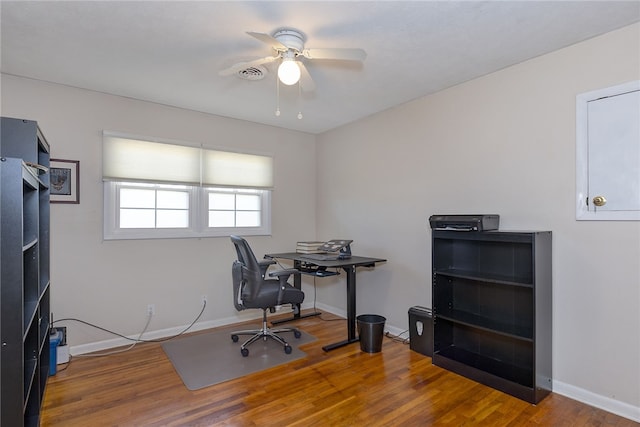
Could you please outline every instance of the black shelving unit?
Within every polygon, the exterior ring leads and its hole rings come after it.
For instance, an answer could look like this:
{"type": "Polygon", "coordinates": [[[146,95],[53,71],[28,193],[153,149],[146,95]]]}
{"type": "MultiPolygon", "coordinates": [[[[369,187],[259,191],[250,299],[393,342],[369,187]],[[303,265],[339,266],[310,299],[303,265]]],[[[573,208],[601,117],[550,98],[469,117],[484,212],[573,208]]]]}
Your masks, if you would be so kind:
{"type": "Polygon", "coordinates": [[[34,121],[8,118],[1,118],[0,127],[0,334],[0,426],[39,426],[40,410],[49,373],[50,282],[49,275],[49,145],[34,121]]]}
{"type": "Polygon", "coordinates": [[[552,320],[551,231],[520,232],[502,231],[477,232],[432,230],[433,303],[434,345],[432,363],[532,403],[537,403],[552,391],[552,320]]]}

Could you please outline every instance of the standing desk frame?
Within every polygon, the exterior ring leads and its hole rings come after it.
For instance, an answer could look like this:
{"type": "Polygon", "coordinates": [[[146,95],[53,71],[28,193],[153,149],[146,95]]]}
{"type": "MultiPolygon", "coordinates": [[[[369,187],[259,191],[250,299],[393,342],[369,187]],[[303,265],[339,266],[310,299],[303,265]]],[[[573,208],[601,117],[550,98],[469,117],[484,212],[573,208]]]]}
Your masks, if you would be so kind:
{"type": "MultiPolygon", "coordinates": [[[[310,275],[317,277],[326,277],[336,275],[326,271],[327,268],[338,268],[344,270],[346,274],[347,300],[347,339],[336,343],[327,345],[323,347],[323,351],[328,351],[345,346],[352,343],[358,342],[359,338],[356,333],[356,271],[357,267],[365,267],[374,268],[376,263],[387,261],[385,259],[354,256],[346,259],[330,260],[318,260],[307,258],[302,254],[294,252],[286,253],[266,254],[264,258],[271,258],[291,260],[294,262],[294,268],[298,269],[300,273],[294,273],[294,287],[301,290],[301,274],[310,275]]],[[[274,321],[272,323],[282,323],[307,317],[319,315],[321,313],[316,312],[304,315],[300,314],[300,305],[298,304],[294,309],[293,317],[274,321]]]]}

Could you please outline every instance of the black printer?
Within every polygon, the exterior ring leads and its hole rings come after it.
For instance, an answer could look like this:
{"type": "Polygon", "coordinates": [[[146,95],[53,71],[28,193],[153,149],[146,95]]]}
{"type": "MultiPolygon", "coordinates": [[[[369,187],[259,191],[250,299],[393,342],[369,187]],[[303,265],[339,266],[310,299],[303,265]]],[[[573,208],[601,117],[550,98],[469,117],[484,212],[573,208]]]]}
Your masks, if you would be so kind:
{"type": "Polygon", "coordinates": [[[499,215],[492,215],[483,214],[479,215],[432,215],[429,219],[430,225],[432,229],[437,230],[476,231],[483,231],[498,230],[499,224],[499,215]]]}

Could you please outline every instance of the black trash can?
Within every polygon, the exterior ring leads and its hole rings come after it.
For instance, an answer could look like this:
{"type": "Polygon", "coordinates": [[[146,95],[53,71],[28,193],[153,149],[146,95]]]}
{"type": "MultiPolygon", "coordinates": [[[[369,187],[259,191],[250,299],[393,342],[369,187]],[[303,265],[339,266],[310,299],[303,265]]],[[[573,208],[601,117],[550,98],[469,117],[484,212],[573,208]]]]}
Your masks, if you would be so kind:
{"type": "Polygon", "coordinates": [[[357,316],[357,326],[361,350],[368,353],[376,353],[381,351],[382,344],[384,333],[384,327],[386,320],[386,318],[382,316],[373,314],[366,314],[357,316]]]}

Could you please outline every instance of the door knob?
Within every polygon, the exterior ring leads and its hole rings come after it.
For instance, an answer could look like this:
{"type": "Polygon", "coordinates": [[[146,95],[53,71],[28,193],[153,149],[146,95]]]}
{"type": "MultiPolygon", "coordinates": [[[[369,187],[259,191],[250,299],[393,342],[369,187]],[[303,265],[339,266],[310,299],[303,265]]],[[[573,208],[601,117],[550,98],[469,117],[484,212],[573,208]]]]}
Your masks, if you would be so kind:
{"type": "Polygon", "coordinates": [[[598,207],[604,206],[607,202],[606,198],[603,196],[597,196],[593,198],[593,204],[598,207]]]}

